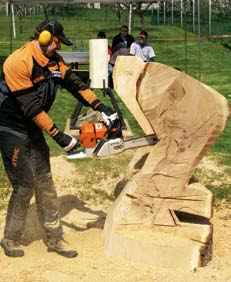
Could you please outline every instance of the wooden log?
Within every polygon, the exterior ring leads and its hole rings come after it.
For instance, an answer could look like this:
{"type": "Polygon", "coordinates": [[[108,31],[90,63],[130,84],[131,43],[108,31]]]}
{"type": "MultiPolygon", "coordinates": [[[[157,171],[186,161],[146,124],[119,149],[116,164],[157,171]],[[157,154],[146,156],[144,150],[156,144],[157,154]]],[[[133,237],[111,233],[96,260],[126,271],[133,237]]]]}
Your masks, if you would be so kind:
{"type": "Polygon", "coordinates": [[[206,264],[211,257],[212,235],[212,207],[213,197],[212,193],[199,183],[188,184],[190,179],[197,165],[208,150],[224,129],[229,115],[229,109],[227,101],[223,96],[213,89],[191,77],[168,66],[157,63],[143,63],[136,57],[120,56],[116,62],[113,73],[114,85],[116,91],[139,123],[145,133],[155,133],[159,140],[156,145],[138,149],[135,154],[122,181],[124,188],[107,215],[104,230],[105,253],[112,256],[116,256],[161,267],[176,267],[192,269],[206,264]]]}

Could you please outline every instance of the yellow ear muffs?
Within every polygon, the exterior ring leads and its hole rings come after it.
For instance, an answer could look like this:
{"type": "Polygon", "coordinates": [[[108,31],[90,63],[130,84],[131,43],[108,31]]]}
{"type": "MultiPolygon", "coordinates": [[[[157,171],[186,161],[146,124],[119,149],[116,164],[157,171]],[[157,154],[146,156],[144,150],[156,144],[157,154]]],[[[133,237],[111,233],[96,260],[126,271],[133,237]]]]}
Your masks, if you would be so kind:
{"type": "Polygon", "coordinates": [[[45,46],[49,44],[52,38],[52,34],[47,30],[45,30],[41,32],[38,39],[41,46],[45,46]]]}

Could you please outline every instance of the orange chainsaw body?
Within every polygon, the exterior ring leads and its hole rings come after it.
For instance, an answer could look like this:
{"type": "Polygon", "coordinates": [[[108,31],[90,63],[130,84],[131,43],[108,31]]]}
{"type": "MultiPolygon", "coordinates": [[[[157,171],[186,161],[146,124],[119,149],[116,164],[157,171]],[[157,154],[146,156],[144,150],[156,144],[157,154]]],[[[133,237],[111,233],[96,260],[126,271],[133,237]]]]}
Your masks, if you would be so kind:
{"type": "Polygon", "coordinates": [[[86,123],[82,125],[80,129],[79,140],[83,147],[86,148],[92,148],[96,147],[97,143],[97,141],[103,139],[107,131],[107,129],[106,125],[102,122],[99,122],[95,123],[86,123]]]}

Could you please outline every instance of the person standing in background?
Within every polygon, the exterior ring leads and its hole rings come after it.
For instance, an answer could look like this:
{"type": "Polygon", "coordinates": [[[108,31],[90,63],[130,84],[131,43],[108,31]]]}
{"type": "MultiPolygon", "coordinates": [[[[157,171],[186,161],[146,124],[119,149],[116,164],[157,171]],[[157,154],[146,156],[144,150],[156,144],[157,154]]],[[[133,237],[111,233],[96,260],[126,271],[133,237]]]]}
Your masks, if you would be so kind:
{"type": "Polygon", "coordinates": [[[120,27],[120,33],[115,36],[114,37],[112,41],[112,51],[113,53],[118,50],[118,45],[124,48],[130,48],[131,44],[135,41],[133,36],[128,33],[128,26],[124,25],[120,27]],[[123,44],[119,44],[121,43],[123,43],[123,44]]]}
{"type": "MultiPolygon", "coordinates": [[[[113,71],[114,66],[117,56],[125,56],[129,55],[129,49],[131,45],[134,41],[134,37],[132,35],[128,34],[128,26],[124,25],[120,27],[120,33],[113,37],[112,44],[112,54],[109,62],[113,71]]],[[[109,75],[109,80],[110,86],[111,88],[115,87],[113,85],[112,72],[110,76],[109,75]]]]}
{"type": "Polygon", "coordinates": [[[154,62],[155,54],[153,47],[147,42],[148,34],[145,30],[144,30],[140,32],[139,39],[132,43],[130,49],[130,55],[132,55],[136,56],[140,58],[145,62],[154,62]]]}
{"type": "Polygon", "coordinates": [[[112,53],[110,63],[113,67],[114,66],[117,56],[122,55],[129,55],[129,49],[131,45],[134,41],[134,39],[132,35],[128,34],[128,28],[126,25],[122,25],[124,26],[121,26],[120,33],[115,36],[112,41],[112,53]]]}

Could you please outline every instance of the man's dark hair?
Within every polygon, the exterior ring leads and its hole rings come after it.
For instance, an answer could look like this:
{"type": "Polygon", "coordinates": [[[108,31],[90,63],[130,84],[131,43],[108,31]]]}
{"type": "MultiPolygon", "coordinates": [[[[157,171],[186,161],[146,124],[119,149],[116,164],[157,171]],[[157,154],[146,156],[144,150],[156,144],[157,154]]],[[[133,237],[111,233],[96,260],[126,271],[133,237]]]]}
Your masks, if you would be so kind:
{"type": "Polygon", "coordinates": [[[128,26],[127,25],[123,25],[122,27],[121,25],[121,29],[126,29],[128,32],[128,26]]]}
{"type": "Polygon", "coordinates": [[[148,33],[144,30],[143,29],[140,33],[140,35],[145,35],[143,36],[148,37],[148,33]]]}
{"type": "Polygon", "coordinates": [[[97,35],[98,38],[106,38],[106,33],[103,31],[99,31],[97,35]]]}

